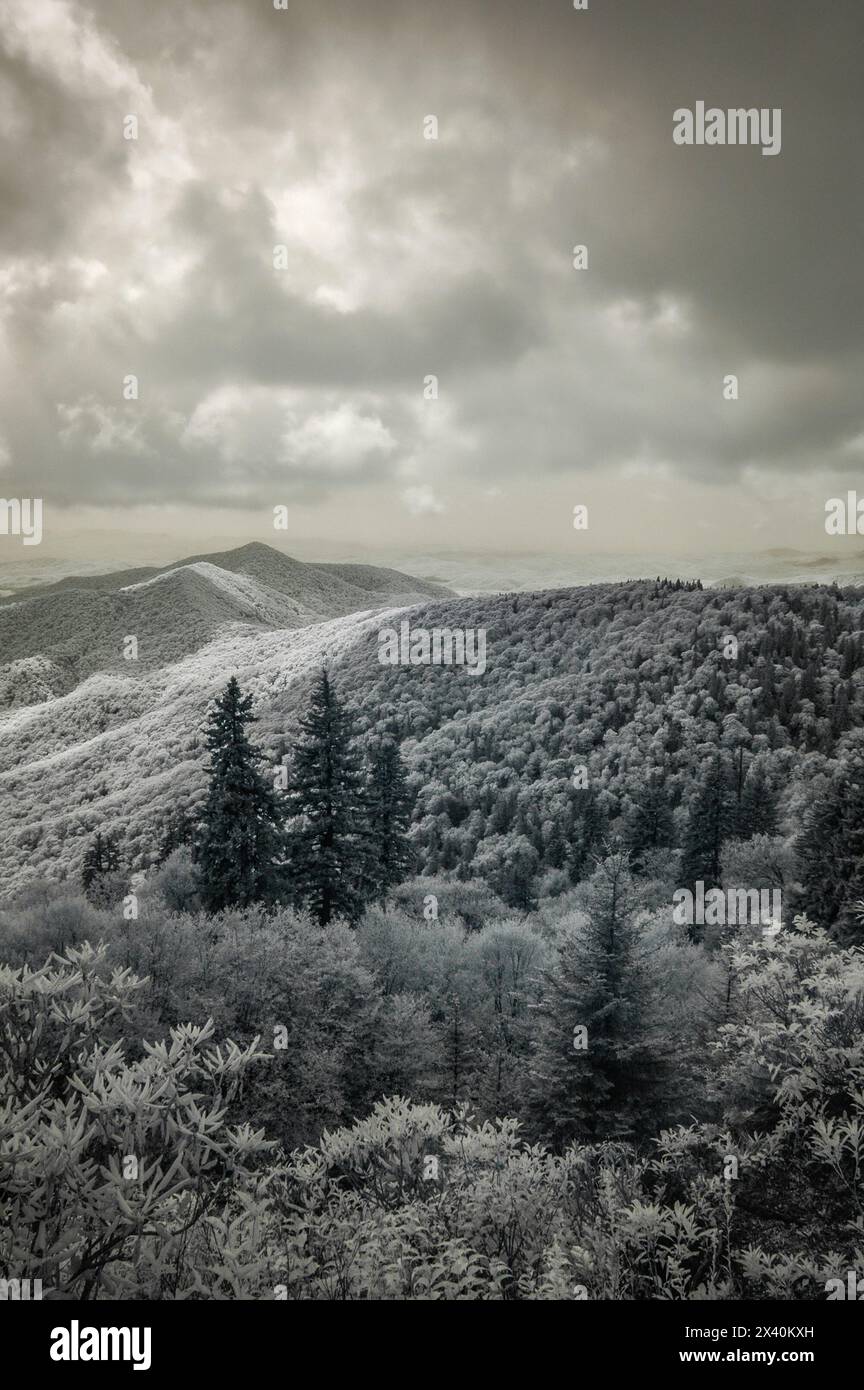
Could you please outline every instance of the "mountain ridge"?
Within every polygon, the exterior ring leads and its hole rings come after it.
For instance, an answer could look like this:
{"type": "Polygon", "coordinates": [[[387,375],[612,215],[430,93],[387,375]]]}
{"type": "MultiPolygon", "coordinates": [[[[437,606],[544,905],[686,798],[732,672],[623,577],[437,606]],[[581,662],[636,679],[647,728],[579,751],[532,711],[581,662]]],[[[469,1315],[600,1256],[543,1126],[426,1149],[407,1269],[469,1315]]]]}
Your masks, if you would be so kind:
{"type": "Polygon", "coordinates": [[[133,679],[142,673],[182,659],[206,645],[225,629],[247,626],[272,631],[289,630],[387,606],[405,607],[454,596],[448,588],[395,571],[368,566],[315,565],[302,562],[259,541],[232,550],[191,556],[169,565],[140,567],[92,576],[71,576],[53,583],[19,591],[0,600],[0,709],[27,706],[64,695],[97,672],[112,673],[133,679]]]}
{"type": "Polygon", "coordinates": [[[278,561],[298,574],[307,571],[322,571],[342,579],[341,570],[379,572],[383,575],[396,576],[408,584],[410,591],[429,597],[439,594],[443,597],[452,597],[452,591],[444,584],[420,579],[393,569],[365,564],[357,565],[300,561],[277,548],[256,540],[226,551],[207,552],[179,558],[162,566],[140,566],[92,575],[71,575],[62,579],[15,590],[0,600],[0,608],[19,601],[46,596],[72,588],[78,590],[97,590],[127,587],[192,564],[204,562],[236,572],[246,562],[245,572],[278,561]]]}

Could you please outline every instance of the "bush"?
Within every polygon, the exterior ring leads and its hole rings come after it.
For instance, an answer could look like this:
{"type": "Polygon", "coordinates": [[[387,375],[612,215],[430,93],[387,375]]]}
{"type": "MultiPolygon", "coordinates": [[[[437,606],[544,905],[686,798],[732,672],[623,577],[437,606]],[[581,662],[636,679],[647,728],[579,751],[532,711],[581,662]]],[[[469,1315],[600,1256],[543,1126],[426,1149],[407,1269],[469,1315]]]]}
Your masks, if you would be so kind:
{"type": "Polygon", "coordinates": [[[86,946],[55,957],[40,969],[0,967],[0,1255],[3,1277],[41,1279],[46,1299],[213,1297],[240,1292],[259,1256],[232,1246],[230,1214],[256,1198],[256,1164],[271,1145],[247,1125],[230,1128],[223,1118],[250,1065],[262,1056],[255,1044],[212,1046],[213,1024],[173,1028],[168,1041],[144,1045],[141,1057],[128,1059],[122,1038],[106,1039],[118,1029],[141,982],[127,970],[105,971],[105,949],[86,946]]]}

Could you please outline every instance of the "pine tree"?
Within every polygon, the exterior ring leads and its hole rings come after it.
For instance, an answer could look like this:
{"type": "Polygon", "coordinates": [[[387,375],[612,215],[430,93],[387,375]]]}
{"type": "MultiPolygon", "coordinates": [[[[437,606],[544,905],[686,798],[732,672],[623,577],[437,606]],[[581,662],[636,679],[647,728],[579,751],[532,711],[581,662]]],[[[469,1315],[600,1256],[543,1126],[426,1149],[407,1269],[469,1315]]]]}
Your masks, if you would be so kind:
{"type": "Polygon", "coordinates": [[[281,807],[273,789],[258,769],[260,754],[247,737],[246,726],[254,721],[251,695],[243,695],[236,678],[232,677],[211,711],[206,740],[210,755],[208,794],[199,823],[195,847],[196,862],[201,881],[202,900],[211,913],[232,906],[246,907],[254,902],[272,900],[278,893],[283,847],[281,807]]]}
{"type": "Polygon", "coordinates": [[[396,743],[387,740],[378,747],[372,758],[369,799],[369,849],[368,876],[370,895],[373,900],[384,901],[389,889],[407,878],[414,865],[414,851],[408,836],[414,801],[414,797],[407,784],[405,769],[396,743]]]}
{"type": "Polygon", "coordinates": [[[727,766],[721,754],[715,754],[710,761],[692,798],[683,840],[681,871],[682,883],[690,885],[702,880],[706,888],[720,885],[721,857],[723,841],[733,833],[734,825],[733,798],[727,766]]]}
{"type": "Polygon", "coordinates": [[[674,821],[662,773],[654,769],[643,786],[635,795],[633,808],[627,818],[624,833],[624,843],[631,855],[631,865],[638,871],[642,869],[646,851],[673,845],[675,840],[674,821]]]}
{"type": "Polygon", "coordinates": [[[567,844],[560,820],[556,819],[552,824],[551,829],[545,841],[543,852],[543,862],[545,866],[557,869],[561,868],[565,865],[567,850],[567,844]]]}
{"type": "Polygon", "coordinates": [[[590,871],[595,853],[599,848],[608,824],[607,818],[601,806],[594,785],[577,792],[578,799],[577,804],[581,809],[581,814],[574,828],[573,839],[570,849],[568,867],[572,883],[579,883],[590,871]]]}
{"type": "Polygon", "coordinates": [[[178,849],[194,842],[196,831],[196,827],[193,815],[188,810],[173,812],[164,823],[156,859],[157,865],[161,865],[178,849]]]}
{"type": "Polygon", "coordinates": [[[646,1015],[647,996],[642,977],[639,941],[633,918],[633,885],[626,853],[614,853],[599,863],[587,886],[587,922],[563,936],[556,970],[545,975],[546,992],[540,1007],[535,1049],[533,1116],[536,1132],[560,1149],[575,1139],[592,1141],[639,1136],[652,1126],[665,1062],[650,1044],[646,1015]]]}
{"type": "Polygon", "coordinates": [[[313,686],[309,707],[300,721],[300,735],[293,754],[285,807],[292,821],[289,831],[294,896],[323,926],[338,916],[355,923],[370,897],[370,807],[361,760],[354,741],[352,719],[336,697],[328,672],[324,668],[313,686]]]}
{"type": "Polygon", "coordinates": [[[764,765],[760,759],[755,759],[748,770],[744,784],[736,820],[736,833],[739,838],[750,839],[759,834],[776,835],[778,819],[776,801],[766,773],[764,765]]]}
{"type": "Polygon", "coordinates": [[[444,1105],[454,1108],[467,1098],[467,1089],[478,1062],[478,1043],[476,1013],[468,1007],[457,989],[441,1000],[438,1010],[441,1019],[438,1024],[441,1074],[441,1100],[444,1105]]]}
{"type": "Polygon", "coordinates": [[[82,861],[81,880],[82,888],[86,897],[97,905],[104,905],[106,901],[106,893],[108,876],[120,873],[120,859],[118,839],[115,833],[98,831],[86,850],[82,861]]]}
{"type": "Polygon", "coordinates": [[[534,883],[539,866],[539,855],[525,835],[519,835],[508,839],[506,852],[501,861],[495,890],[508,905],[527,912],[534,911],[538,905],[534,889],[534,883]]]}
{"type": "Polygon", "coordinates": [[[826,792],[815,801],[806,815],[804,827],[796,844],[798,858],[802,909],[814,923],[829,930],[844,944],[862,942],[864,927],[856,907],[864,898],[864,740],[859,733],[826,792]]]}

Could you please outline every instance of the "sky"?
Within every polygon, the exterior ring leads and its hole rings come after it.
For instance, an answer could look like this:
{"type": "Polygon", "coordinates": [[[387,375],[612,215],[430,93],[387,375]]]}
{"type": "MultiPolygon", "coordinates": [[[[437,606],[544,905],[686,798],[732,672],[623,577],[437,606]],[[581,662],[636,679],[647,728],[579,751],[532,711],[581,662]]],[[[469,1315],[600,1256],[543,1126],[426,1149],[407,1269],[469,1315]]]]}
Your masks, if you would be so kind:
{"type": "MultiPolygon", "coordinates": [[[[268,0],[0,0],[0,496],[43,498],[43,553],[146,558],[259,539],[304,551],[412,552],[726,551],[857,546],[857,538],[825,537],[825,500],[864,483],[864,321],[861,55],[864,13],[860,0],[589,0],[585,11],[566,0],[287,0],[283,10],[268,0]],[[675,110],[706,107],[782,110],[782,148],[770,158],[757,146],[675,144],[675,110]],[[587,506],[587,528],[573,529],[574,506],[587,506]],[[574,246],[587,247],[587,267],[574,267],[574,246]],[[737,400],[723,395],[728,375],[737,376],[737,400]]],[[[0,560],[38,558],[0,534],[0,560]]]]}

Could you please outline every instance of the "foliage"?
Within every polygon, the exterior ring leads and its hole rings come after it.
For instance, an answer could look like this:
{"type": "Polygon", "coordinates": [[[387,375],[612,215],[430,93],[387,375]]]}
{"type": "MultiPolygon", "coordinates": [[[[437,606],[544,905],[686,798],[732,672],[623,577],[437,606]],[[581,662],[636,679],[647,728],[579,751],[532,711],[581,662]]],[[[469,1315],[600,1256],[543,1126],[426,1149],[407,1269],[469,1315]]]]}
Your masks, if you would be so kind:
{"type": "Polygon", "coordinates": [[[251,695],[243,695],[236,678],[232,677],[211,712],[206,741],[210,754],[208,795],[201,814],[195,846],[201,894],[208,909],[214,912],[230,906],[243,906],[275,896],[281,843],[281,810],[274,792],[257,766],[259,756],[247,737],[246,726],[254,720],[251,695]]]}
{"type": "Polygon", "coordinates": [[[256,1046],[214,1045],[212,1023],[176,1027],[165,1042],[145,1043],[139,1056],[130,1059],[118,1030],[141,982],[127,970],[104,971],[105,950],[84,946],[54,957],[40,969],[0,967],[0,1266],[4,1277],[42,1279],[47,1297],[101,1298],[219,1297],[239,1293],[258,1259],[237,1260],[227,1240],[226,1214],[255,1197],[255,1166],[269,1148],[260,1131],[226,1124],[225,1115],[249,1066],[261,1056],[256,1046]]]}
{"type": "MultiPolygon", "coordinates": [[[[134,1013],[148,985],[111,961],[112,948],[76,947],[38,967],[0,968],[0,1048],[5,1063],[0,1104],[0,1265],[4,1277],[42,1277],[46,1297],[458,1300],[825,1298],[827,1281],[861,1266],[863,1248],[861,1143],[864,1113],[864,955],[801,919],[772,939],[744,935],[721,948],[732,984],[710,1056],[717,1116],[665,1129],[651,1142],[576,1140],[555,1151],[525,1138],[518,1118],[475,1118],[471,1109],[391,1094],[374,1102],[361,1120],[325,1128],[314,1141],[288,1155],[269,1147],[256,1120],[233,1120],[250,1087],[282,1066],[275,1049],[265,1064],[258,1040],[215,1045],[215,1023],[175,1025],[164,1043],[135,1042],[134,1013]],[[138,1160],[138,1178],[123,1176],[128,1158],[138,1160]]],[[[415,933],[450,931],[424,967],[404,959],[362,1024],[378,1037],[376,1086],[400,1070],[400,1040],[411,1038],[409,1075],[420,1082],[433,1040],[434,960],[449,939],[449,978],[460,950],[476,963],[493,1012],[514,1036],[531,1015],[531,979],[545,952],[543,938],[517,919],[457,938],[445,923],[424,923],[415,933]],[[428,972],[422,993],[404,992],[408,969],[428,972]]],[[[263,915],[256,925],[239,914],[218,920],[208,969],[217,987],[251,956],[248,1004],[268,989],[265,963],[280,935],[263,915]]],[[[295,928],[282,921],[314,975],[296,997],[325,1002],[334,990],[320,972],[332,929],[295,928]]],[[[705,947],[669,940],[659,920],[639,919],[674,1001],[671,954],[698,961],[705,947]]],[[[611,899],[613,866],[585,894],[586,911],[595,898],[595,940],[627,917],[611,899]]],[[[333,946],[357,960],[365,935],[344,929],[333,946]]],[[[370,982],[360,973],[340,1015],[347,1019],[370,982]]],[[[187,922],[204,949],[215,919],[187,922]]]]}

